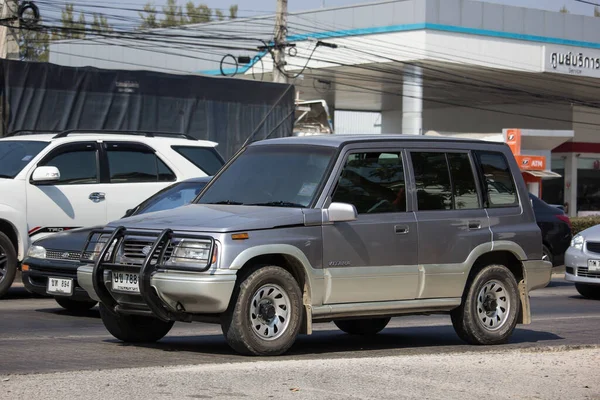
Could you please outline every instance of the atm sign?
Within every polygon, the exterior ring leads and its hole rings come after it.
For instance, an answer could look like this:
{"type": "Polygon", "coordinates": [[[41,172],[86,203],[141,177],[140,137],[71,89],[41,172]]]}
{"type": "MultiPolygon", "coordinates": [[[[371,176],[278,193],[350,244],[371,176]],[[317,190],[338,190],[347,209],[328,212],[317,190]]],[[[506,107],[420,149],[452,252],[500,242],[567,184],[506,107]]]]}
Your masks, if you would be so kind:
{"type": "Polygon", "coordinates": [[[516,159],[519,165],[521,170],[546,170],[545,156],[515,156],[516,159]]]}

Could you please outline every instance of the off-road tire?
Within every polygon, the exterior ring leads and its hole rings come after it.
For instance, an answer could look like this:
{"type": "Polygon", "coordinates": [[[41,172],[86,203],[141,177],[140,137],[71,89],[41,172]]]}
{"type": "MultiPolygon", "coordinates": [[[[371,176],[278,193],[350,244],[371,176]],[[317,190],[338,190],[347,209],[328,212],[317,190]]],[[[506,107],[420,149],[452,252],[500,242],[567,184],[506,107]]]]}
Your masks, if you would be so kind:
{"type": "Polygon", "coordinates": [[[6,295],[13,283],[17,272],[18,262],[16,251],[11,241],[4,233],[0,232],[0,257],[6,257],[6,268],[3,272],[5,273],[0,275],[0,298],[6,295]]]}
{"type": "Polygon", "coordinates": [[[255,355],[270,356],[283,354],[293,345],[301,327],[302,317],[302,293],[297,282],[289,272],[277,266],[256,266],[239,276],[228,309],[222,316],[221,325],[223,333],[230,347],[237,352],[246,355],[255,355]],[[286,327],[280,332],[278,337],[268,340],[259,336],[253,325],[251,314],[251,303],[261,288],[266,285],[277,285],[287,296],[289,303],[287,317],[288,321],[286,327]]]}
{"type": "Polygon", "coordinates": [[[99,309],[102,320],[107,330],[116,338],[122,341],[132,343],[152,343],[157,341],[164,337],[170,330],[174,323],[173,321],[165,322],[156,318],[136,315],[117,314],[108,309],[103,303],[99,303],[99,309]]]}
{"type": "Polygon", "coordinates": [[[463,295],[461,305],[457,308],[451,311],[451,319],[455,330],[460,338],[470,344],[481,345],[492,345],[506,343],[516,326],[521,307],[517,281],[509,269],[502,265],[489,265],[478,271],[470,281],[463,295]],[[505,293],[509,298],[509,306],[506,318],[495,331],[485,327],[479,315],[478,304],[479,292],[492,281],[498,281],[504,288],[505,293]]]}
{"type": "Polygon", "coordinates": [[[69,311],[74,312],[84,312],[89,310],[94,307],[98,303],[95,301],[76,301],[68,298],[62,297],[55,297],[55,301],[63,308],[69,311]]]}
{"type": "Polygon", "coordinates": [[[586,284],[576,283],[575,286],[580,295],[586,298],[600,300],[600,286],[596,285],[590,285],[586,284]]]}
{"type": "Polygon", "coordinates": [[[340,330],[351,335],[361,335],[365,336],[374,335],[378,333],[386,327],[391,319],[392,318],[386,317],[388,318],[374,318],[366,319],[344,320],[335,320],[334,323],[340,330]]]}

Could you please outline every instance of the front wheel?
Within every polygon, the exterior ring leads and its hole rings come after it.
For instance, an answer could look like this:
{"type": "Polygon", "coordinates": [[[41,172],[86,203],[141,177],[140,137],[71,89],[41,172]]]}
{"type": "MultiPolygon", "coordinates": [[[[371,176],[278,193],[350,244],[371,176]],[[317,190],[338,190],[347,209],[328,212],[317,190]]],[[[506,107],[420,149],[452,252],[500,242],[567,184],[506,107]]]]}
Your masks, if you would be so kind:
{"type": "Polygon", "coordinates": [[[487,345],[506,343],[514,330],[520,310],[520,301],[516,279],[509,269],[502,265],[489,265],[480,270],[475,276],[463,297],[462,304],[451,312],[451,319],[455,330],[459,337],[470,344],[487,345]]]}
{"type": "Polygon", "coordinates": [[[223,333],[229,345],[237,352],[247,355],[279,355],[288,350],[293,344],[299,332],[302,318],[302,294],[298,284],[292,275],[282,268],[275,266],[257,266],[240,278],[227,311],[223,315],[221,324],[223,333]]]}
{"type": "Polygon", "coordinates": [[[83,312],[89,310],[94,307],[98,303],[95,301],[77,301],[67,298],[62,298],[56,297],[55,300],[60,306],[69,311],[76,312],[83,312]]]}
{"type": "Polygon", "coordinates": [[[596,285],[593,285],[577,283],[575,285],[576,289],[579,293],[581,295],[586,298],[593,299],[600,299],[600,286],[596,285]]]}
{"type": "Polygon", "coordinates": [[[4,233],[0,232],[0,298],[6,294],[12,285],[16,275],[18,262],[16,251],[11,241],[4,233]]]}
{"type": "Polygon", "coordinates": [[[346,333],[353,335],[374,335],[378,333],[385,328],[391,319],[392,318],[373,318],[367,319],[345,320],[335,320],[334,323],[339,329],[346,333]]]}
{"type": "Polygon", "coordinates": [[[116,338],[124,342],[139,343],[150,343],[158,341],[166,335],[170,330],[175,322],[171,321],[166,322],[152,317],[134,315],[118,314],[112,311],[102,303],[99,303],[99,309],[102,321],[109,332],[116,338]]]}

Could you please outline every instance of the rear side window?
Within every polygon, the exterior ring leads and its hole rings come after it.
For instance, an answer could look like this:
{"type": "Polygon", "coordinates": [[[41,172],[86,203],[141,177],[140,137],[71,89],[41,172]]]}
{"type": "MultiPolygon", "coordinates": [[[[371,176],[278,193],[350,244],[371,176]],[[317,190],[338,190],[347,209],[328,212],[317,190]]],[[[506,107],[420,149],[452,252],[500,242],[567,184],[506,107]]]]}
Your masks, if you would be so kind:
{"type": "Polygon", "coordinates": [[[411,156],[415,178],[417,193],[418,210],[423,211],[462,209],[476,209],[481,207],[474,174],[468,153],[420,152],[411,152],[411,156]]]}
{"type": "Polygon", "coordinates": [[[214,148],[209,148],[186,146],[172,146],[173,149],[208,175],[210,176],[215,175],[224,164],[223,160],[214,148]]]}
{"type": "Polygon", "coordinates": [[[508,163],[505,157],[502,153],[490,152],[477,152],[480,166],[484,179],[485,188],[487,195],[487,203],[486,207],[490,208],[514,206],[518,205],[518,199],[514,182],[508,163]]]}
{"type": "Polygon", "coordinates": [[[452,209],[452,194],[449,171],[445,153],[441,152],[412,152],[411,156],[415,178],[417,193],[418,211],[439,210],[448,210],[452,209]]]}
{"type": "Polygon", "coordinates": [[[177,176],[158,158],[154,152],[145,149],[139,146],[135,146],[124,144],[107,144],[107,153],[110,175],[110,183],[117,183],[152,182],[162,182],[175,181],[177,176]]]}

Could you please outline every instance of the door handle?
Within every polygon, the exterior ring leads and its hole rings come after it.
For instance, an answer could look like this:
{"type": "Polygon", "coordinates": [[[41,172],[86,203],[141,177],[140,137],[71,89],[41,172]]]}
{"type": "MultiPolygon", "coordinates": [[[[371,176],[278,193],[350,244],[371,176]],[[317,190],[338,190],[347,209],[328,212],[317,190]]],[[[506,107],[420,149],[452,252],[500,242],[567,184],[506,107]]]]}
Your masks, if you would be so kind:
{"type": "Polygon", "coordinates": [[[477,229],[481,229],[481,223],[478,221],[469,221],[468,226],[468,228],[473,230],[477,229]]]}
{"type": "Polygon", "coordinates": [[[409,233],[409,227],[406,225],[395,225],[394,229],[396,234],[405,234],[409,233]]]}
{"type": "Polygon", "coordinates": [[[94,192],[89,195],[89,199],[96,202],[99,201],[104,200],[105,198],[105,193],[98,192],[94,192]]]}

